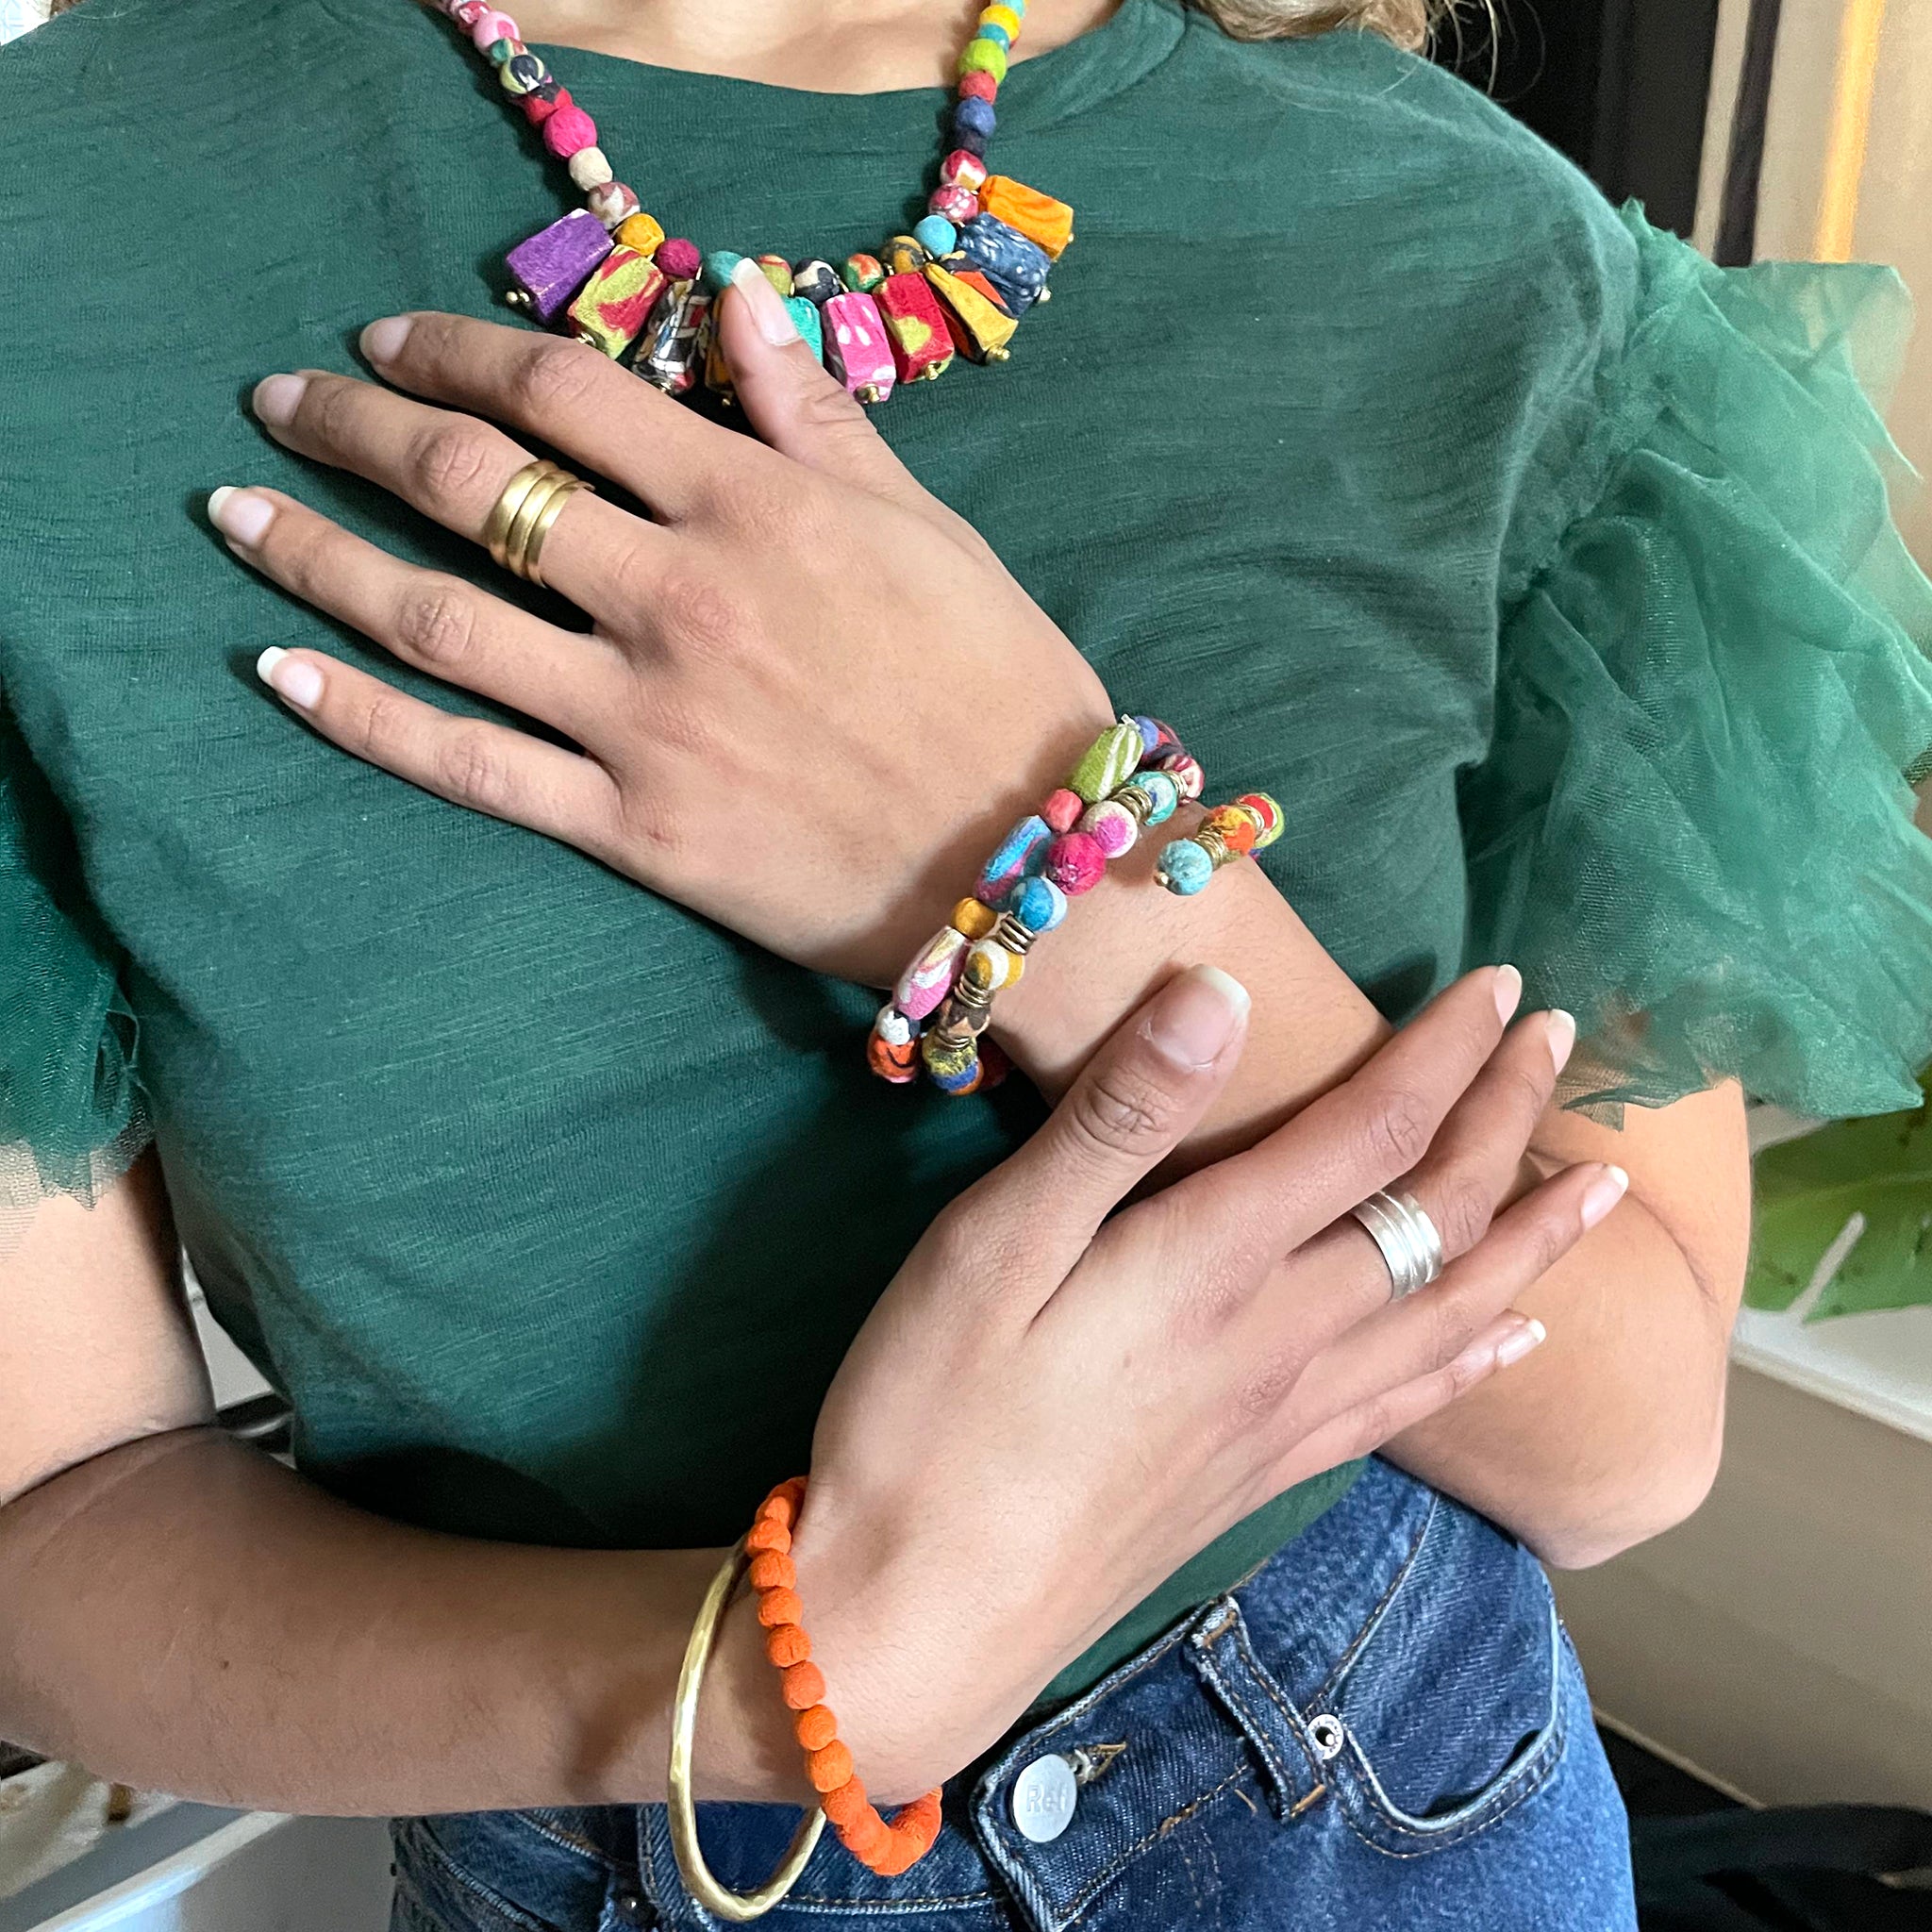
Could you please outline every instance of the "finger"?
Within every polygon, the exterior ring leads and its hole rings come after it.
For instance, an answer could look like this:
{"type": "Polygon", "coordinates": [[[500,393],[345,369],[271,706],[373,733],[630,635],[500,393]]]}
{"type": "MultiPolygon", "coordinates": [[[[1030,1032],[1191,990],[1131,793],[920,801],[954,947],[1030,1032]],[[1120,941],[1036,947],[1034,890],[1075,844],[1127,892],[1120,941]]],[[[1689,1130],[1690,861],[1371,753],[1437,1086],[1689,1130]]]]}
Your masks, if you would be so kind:
{"type": "Polygon", "coordinates": [[[1530,1354],[1547,1339],[1543,1324],[1511,1310],[1494,1321],[1450,1362],[1345,1410],[1301,1438],[1270,1476],[1270,1488],[1278,1492],[1310,1477],[1374,1452],[1530,1354]]]}
{"type": "Polygon", "coordinates": [[[490,721],[454,717],[374,677],[320,653],[270,649],[258,660],[258,673],[284,702],[337,746],[446,800],[600,854],[603,829],[616,822],[616,785],[594,760],[490,721]]]}
{"type": "Polygon", "coordinates": [[[1245,1038],[1249,1002],[1244,988],[1216,968],[1196,967],[1179,974],[1114,1031],[1032,1140],[968,1195],[975,1224],[1008,1229],[1055,1283],[1073,1267],[1109,1211],[1186,1137],[1233,1071],[1245,1038]]]}
{"type": "MultiPolygon", "coordinates": [[[[1392,1388],[1448,1367],[1612,1209],[1628,1186],[1622,1169],[1592,1162],[1563,1170],[1505,1211],[1476,1246],[1449,1267],[1436,1283],[1363,1319],[1313,1356],[1295,1391],[1295,1406],[1304,1417],[1321,1421],[1380,1400],[1392,1388]]],[[[1267,1322],[1303,1351],[1309,1345],[1305,1324],[1285,1302],[1264,1312],[1247,1344],[1265,1347],[1259,1331],[1267,1322]]],[[[1307,1266],[1323,1265],[1312,1248],[1307,1253],[1307,1266]]]]}
{"type": "Polygon", "coordinates": [[[867,413],[804,342],[787,304],[754,259],[741,259],[718,315],[721,338],[740,404],[752,426],[770,447],[798,462],[925,515],[937,508],[933,500],[884,442],[867,413]]]}
{"type": "Polygon", "coordinates": [[[310,606],[342,621],[416,669],[485,695],[582,740],[622,697],[625,666],[608,642],[556,627],[454,576],[408,565],[275,491],[224,488],[211,494],[208,511],[235,554],[310,606]]]}
{"type": "MultiPolygon", "coordinates": [[[[462,537],[480,543],[490,513],[510,478],[531,459],[528,451],[491,425],[408,399],[356,379],[312,371],[269,376],[255,390],[255,411],[275,440],[306,456],[368,478],[462,537]]],[[[592,615],[629,603],[661,574],[671,536],[589,491],[577,491],[564,504],[541,553],[545,581],[592,615]]]]}
{"type": "Polygon", "coordinates": [[[1426,1153],[1439,1126],[1488,1061],[1520,994],[1521,981],[1513,968],[1480,968],[1453,984],[1358,1071],[1252,1148],[1188,1176],[1169,1191],[1171,1207],[1195,1233],[1203,1272],[1212,1278],[1258,1285],[1283,1254],[1300,1247],[1369,1194],[1414,1168],[1426,1153]]]}
{"type": "Polygon", "coordinates": [[[719,427],[582,341],[448,314],[423,312],[381,319],[363,330],[359,347],[382,378],[413,394],[483,416],[540,439],[570,458],[620,485],[667,522],[684,517],[718,474],[747,447],[743,439],[719,427]]]}

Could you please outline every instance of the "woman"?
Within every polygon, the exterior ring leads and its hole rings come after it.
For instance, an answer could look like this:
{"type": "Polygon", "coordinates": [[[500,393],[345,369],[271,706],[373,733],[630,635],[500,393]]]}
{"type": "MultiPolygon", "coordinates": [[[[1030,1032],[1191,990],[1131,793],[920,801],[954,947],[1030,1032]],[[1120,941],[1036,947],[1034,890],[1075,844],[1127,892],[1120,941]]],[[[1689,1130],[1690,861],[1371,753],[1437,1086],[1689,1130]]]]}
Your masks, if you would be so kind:
{"type": "MultiPolygon", "coordinates": [[[[775,1924],[903,1912],[958,1924],[1628,1924],[1615,1804],[1534,1561],[1591,1561],[1684,1515],[1710,1480],[1744,1227],[1736,1085],[1833,1111],[1900,1105],[1924,1039],[1926,872],[1899,774],[1927,745],[1924,588],[1895,544],[1842,342],[1886,291],[1865,280],[1789,311],[1625,223],[1466,90],[1366,36],[1246,48],[1159,0],[1035,8],[1001,103],[1002,160],[1081,206],[1082,234],[1009,366],[918,386],[878,416],[890,457],[743,279],[718,317],[752,441],[728,436],[581,349],[437,314],[554,206],[441,23],[367,0],[250,9],[202,0],[184,12],[76,13],[8,54],[39,165],[4,172],[27,306],[4,575],[15,900],[36,995],[10,1013],[9,1088],[35,1194],[84,1191],[134,1142],[129,1032],[161,1160],[98,1202],[36,1201],[13,1266],[28,1291],[1,1562],[14,1618],[0,1725],[171,1787],[306,1807],[474,1814],[405,1829],[398,1912],[408,1924],[699,1923],[658,1807],[671,1681],[704,1579],[774,1480],[811,1468],[795,1568],[844,1741],[882,1798],[953,1777],[949,1831],[901,1878],[868,1874],[828,1840],[775,1924]],[[1153,891],[1141,845],[1000,999],[1003,1041],[1061,1112],[882,1288],[940,1208],[1038,1124],[1021,1091],[941,1104],[868,1084],[858,1050],[874,1001],[796,967],[887,982],[1005,826],[1058,778],[1115,702],[1169,715],[1215,773],[1282,798],[1284,838],[1190,906],[1153,891]],[[592,641],[383,562],[336,525],[458,573],[527,446],[450,409],[499,421],[645,505],[572,498],[543,552],[550,582],[600,623],[592,641]],[[163,1287],[170,1212],[219,1311],[294,1398],[302,1479],[209,1443],[163,1287]],[[1571,1091],[1660,1104],[1611,1126],[1545,1109],[1571,1029],[1533,1017],[1498,1045],[1514,977],[1472,974],[1378,1055],[1384,1032],[1471,958],[1512,958],[1579,1013],[1590,1051],[1571,1091]],[[1414,1192],[1468,1264],[1409,1305],[1342,1208],[1414,1168],[1414,1192]],[[287,699],[376,764],[585,846],[601,866],[291,737],[246,680],[259,647],[287,699]],[[115,262],[50,184],[43,150],[109,161],[138,119],[142,168],[118,176],[115,262]],[[255,571],[341,620],[333,633],[154,516],[228,479],[215,519],[255,571]],[[1109,1204],[1179,1141],[1179,1169],[1249,1144],[1088,1238],[1109,1204]],[[362,346],[394,394],[326,373],[344,331],[384,314],[362,346]],[[85,1407],[48,1366],[87,1345],[104,1357],[85,1407]],[[1479,1240],[1524,1152],[1547,1181],[1479,1240]],[[285,370],[252,392],[277,455],[232,408],[237,371],[285,370]],[[356,673],[470,716],[455,739],[356,673]],[[914,476],[969,515],[1030,598],[914,476]]],[[[788,16],[673,6],[523,16],[685,228],[833,258],[872,244],[933,119],[941,24],[912,8],[788,16]]],[[[761,1878],[804,1787],[753,1622],[738,1610],[705,1699],[699,1777],[708,1855],[729,1883],[761,1878]]]]}

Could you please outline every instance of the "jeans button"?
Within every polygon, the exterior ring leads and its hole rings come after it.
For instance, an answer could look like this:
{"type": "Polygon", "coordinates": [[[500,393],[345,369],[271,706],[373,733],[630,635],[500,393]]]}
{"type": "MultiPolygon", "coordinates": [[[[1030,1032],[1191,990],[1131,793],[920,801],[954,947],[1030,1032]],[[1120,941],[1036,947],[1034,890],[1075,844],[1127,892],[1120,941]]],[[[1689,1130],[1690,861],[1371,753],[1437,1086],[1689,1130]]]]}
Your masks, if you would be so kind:
{"type": "Polygon", "coordinates": [[[1024,1837],[1036,1843],[1048,1843],[1061,1836],[1072,1823],[1079,1795],[1074,1769],[1067,1757],[1050,1754],[1033,1760],[1017,1774],[1009,1802],[1015,1824],[1024,1837]]]}
{"type": "Polygon", "coordinates": [[[626,1924],[642,1924],[646,1907],[641,1892],[633,1886],[623,1884],[613,1893],[611,1902],[614,1912],[626,1924]]]}

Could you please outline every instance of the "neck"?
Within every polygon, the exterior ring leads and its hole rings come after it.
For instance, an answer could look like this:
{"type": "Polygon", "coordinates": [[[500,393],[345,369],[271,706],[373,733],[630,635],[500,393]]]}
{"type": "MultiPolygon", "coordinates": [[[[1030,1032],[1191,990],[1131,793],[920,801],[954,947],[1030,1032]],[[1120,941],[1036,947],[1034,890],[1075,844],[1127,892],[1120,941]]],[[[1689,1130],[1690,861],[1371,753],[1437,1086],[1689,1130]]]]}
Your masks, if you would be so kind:
{"type": "MultiPolygon", "coordinates": [[[[526,40],[581,47],[659,66],[759,81],[807,91],[859,93],[950,83],[959,50],[971,37],[982,0],[523,0],[512,8],[526,40]]],[[[1015,58],[1023,59],[1072,40],[1109,17],[1120,0],[1030,0],[1015,58]]]]}

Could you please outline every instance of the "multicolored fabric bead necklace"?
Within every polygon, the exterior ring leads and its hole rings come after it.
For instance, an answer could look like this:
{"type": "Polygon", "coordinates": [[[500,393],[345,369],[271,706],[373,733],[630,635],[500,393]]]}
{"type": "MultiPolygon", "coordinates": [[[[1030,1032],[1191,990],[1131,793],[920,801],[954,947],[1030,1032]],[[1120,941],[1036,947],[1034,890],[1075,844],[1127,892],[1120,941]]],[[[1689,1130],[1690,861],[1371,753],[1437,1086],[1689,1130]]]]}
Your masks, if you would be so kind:
{"type": "MultiPolygon", "coordinates": [[[[791,263],[773,254],[755,258],[789,305],[801,332],[849,392],[868,406],[884,402],[899,384],[937,378],[958,355],[977,363],[1005,360],[1021,316],[1046,295],[1049,268],[1073,240],[1073,210],[1065,203],[988,170],[985,155],[996,124],[995,102],[1027,0],[999,0],[986,7],[961,57],[949,140],[926,214],[909,235],[893,235],[880,255],[855,254],[838,270],[818,258],[791,263]]],[[[616,178],[592,120],[523,41],[515,20],[484,0],[441,0],[442,10],[465,30],[585,197],[585,206],[545,226],[508,253],[509,304],[541,324],[574,333],[674,396],[703,389],[729,401],[732,380],[718,348],[712,310],[742,255],[724,249],[706,254],[690,239],[669,236],[630,187],[616,178]]]]}

